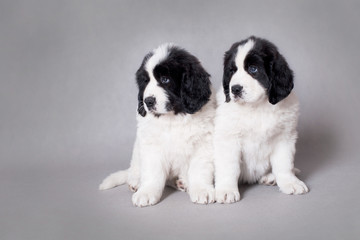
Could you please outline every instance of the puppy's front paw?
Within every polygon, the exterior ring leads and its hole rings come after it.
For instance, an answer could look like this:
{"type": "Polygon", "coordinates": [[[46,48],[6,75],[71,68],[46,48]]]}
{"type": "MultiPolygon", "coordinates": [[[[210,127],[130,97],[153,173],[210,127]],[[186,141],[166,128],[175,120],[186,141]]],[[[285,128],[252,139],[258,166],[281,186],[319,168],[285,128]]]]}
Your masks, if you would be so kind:
{"type": "Polygon", "coordinates": [[[132,199],[133,205],[139,207],[144,207],[154,205],[159,202],[161,195],[159,196],[150,191],[143,191],[140,190],[133,194],[132,199]]]}
{"type": "Polygon", "coordinates": [[[215,199],[215,191],[213,187],[209,187],[207,188],[197,188],[189,189],[189,193],[191,201],[195,203],[202,204],[214,203],[215,199]]]}
{"type": "Polygon", "coordinates": [[[296,178],[289,181],[278,181],[278,185],[281,191],[286,194],[303,194],[308,192],[309,191],[307,187],[304,182],[296,178]]]}
{"type": "Polygon", "coordinates": [[[216,189],[216,202],[221,203],[232,203],[236,202],[240,200],[240,194],[238,190],[239,189],[216,189]]]}

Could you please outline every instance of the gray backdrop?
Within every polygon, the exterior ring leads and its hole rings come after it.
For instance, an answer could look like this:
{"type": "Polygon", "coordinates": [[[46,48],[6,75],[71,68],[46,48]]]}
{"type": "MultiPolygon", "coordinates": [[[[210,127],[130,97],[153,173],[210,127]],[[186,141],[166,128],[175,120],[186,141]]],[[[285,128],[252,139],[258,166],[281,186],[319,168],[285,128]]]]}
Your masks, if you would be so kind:
{"type": "Polygon", "coordinates": [[[360,233],[359,180],[359,79],[360,1],[158,1],[6,1],[0,2],[0,159],[0,239],[206,239],[349,239],[358,239],[360,233]],[[131,206],[131,193],[125,185],[102,193],[96,189],[105,176],[111,172],[128,167],[135,135],[136,89],[134,74],[146,53],[163,42],[174,42],[184,47],[198,57],[212,76],[213,85],[218,88],[221,82],[223,53],[235,42],[251,35],[264,37],[274,42],[287,59],[296,76],[296,90],[301,102],[298,149],[295,165],[302,170],[300,177],[312,190],[304,196],[288,196],[279,192],[278,188],[255,185],[241,187],[242,201],[231,205],[216,204],[205,206],[192,204],[185,193],[166,190],[162,201],[156,206],[141,209],[131,206]]]}

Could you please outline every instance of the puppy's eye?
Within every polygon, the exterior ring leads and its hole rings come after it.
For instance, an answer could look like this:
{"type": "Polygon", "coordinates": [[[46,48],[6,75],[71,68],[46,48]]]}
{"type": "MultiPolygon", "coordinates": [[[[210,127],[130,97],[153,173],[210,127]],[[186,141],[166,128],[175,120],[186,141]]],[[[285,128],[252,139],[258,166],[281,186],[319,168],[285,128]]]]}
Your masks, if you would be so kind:
{"type": "Polygon", "coordinates": [[[160,77],[160,81],[162,84],[166,84],[170,82],[170,79],[168,77],[162,76],[160,77]]]}
{"type": "Polygon", "coordinates": [[[254,74],[258,72],[258,70],[256,66],[252,65],[251,64],[248,68],[248,72],[252,74],[254,74]]]}

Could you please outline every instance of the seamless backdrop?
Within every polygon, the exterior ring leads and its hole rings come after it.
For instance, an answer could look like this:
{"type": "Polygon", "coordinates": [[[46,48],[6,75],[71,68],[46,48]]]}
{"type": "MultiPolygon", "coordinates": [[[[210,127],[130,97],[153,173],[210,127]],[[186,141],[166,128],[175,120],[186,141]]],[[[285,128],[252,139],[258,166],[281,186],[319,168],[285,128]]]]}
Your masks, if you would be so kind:
{"type": "Polygon", "coordinates": [[[360,1],[239,1],[157,1],[23,1],[1,0],[0,8],[0,239],[8,240],[21,239],[232,239],[356,239],[360,236],[359,175],[360,109],[359,105],[360,1]],[[308,184],[311,192],[302,196],[288,196],[279,192],[277,188],[256,185],[240,187],[242,199],[239,203],[228,205],[215,204],[206,206],[192,204],[187,194],[167,189],[161,202],[155,206],[141,209],[131,206],[131,192],[124,186],[102,192],[97,190],[98,185],[107,174],[128,167],[135,135],[136,89],[134,74],[146,53],[163,42],[177,43],[198,57],[211,75],[214,87],[218,89],[221,83],[223,54],[233,43],[251,35],[267,38],[277,45],[295,73],[295,90],[301,102],[301,112],[295,165],[302,170],[300,178],[308,184]]]}

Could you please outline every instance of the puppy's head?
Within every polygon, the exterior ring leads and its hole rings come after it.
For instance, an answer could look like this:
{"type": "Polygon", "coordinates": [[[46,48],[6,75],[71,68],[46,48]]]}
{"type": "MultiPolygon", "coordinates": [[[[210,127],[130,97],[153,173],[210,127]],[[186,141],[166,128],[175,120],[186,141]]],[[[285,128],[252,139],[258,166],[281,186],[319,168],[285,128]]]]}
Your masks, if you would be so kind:
{"type": "Polygon", "coordinates": [[[138,99],[138,113],[145,118],[147,112],[151,113],[157,116],[171,113],[176,114],[181,113],[188,114],[192,114],[200,110],[209,100],[211,93],[209,75],[204,69],[197,58],[186,51],[185,50],[171,44],[163,44],[145,56],[144,60],[136,74],[137,83],[139,88],[138,99]]]}
{"type": "Polygon", "coordinates": [[[234,43],[229,50],[225,53],[224,62],[223,87],[227,103],[231,100],[243,103],[254,103],[267,98],[271,104],[275,104],[288,96],[293,88],[293,74],[284,57],[278,51],[275,45],[266,40],[252,36],[242,41],[234,43]]]}

